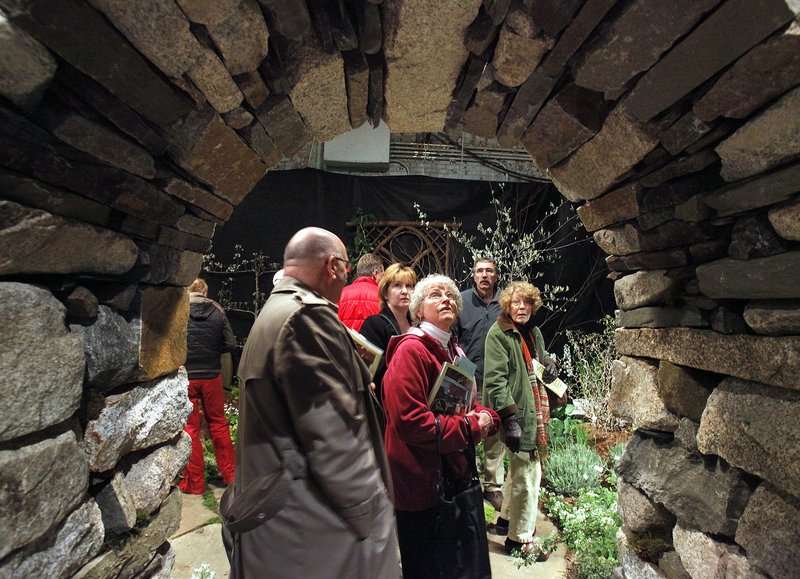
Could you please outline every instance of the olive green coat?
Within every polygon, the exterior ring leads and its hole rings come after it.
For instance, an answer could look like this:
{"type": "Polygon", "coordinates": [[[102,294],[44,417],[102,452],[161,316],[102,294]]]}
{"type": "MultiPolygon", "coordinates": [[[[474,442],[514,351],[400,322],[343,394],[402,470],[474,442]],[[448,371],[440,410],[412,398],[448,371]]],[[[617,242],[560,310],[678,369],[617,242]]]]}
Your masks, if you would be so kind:
{"type": "MultiPolygon", "coordinates": [[[[515,413],[522,431],[521,451],[531,451],[536,449],[536,411],[531,382],[525,364],[522,347],[522,336],[507,315],[503,313],[488,331],[485,346],[484,369],[484,404],[496,410],[502,419],[515,413]]],[[[545,350],[543,337],[538,327],[534,327],[532,331],[536,348],[535,358],[542,364],[550,360],[550,354],[545,350]]]]}

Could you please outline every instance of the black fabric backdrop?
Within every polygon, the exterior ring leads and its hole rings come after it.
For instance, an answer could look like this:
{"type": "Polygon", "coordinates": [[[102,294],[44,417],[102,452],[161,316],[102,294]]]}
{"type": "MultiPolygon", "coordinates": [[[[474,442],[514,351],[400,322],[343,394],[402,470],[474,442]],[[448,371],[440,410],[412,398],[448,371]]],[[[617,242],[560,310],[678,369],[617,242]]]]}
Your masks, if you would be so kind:
{"type": "MultiPolygon", "coordinates": [[[[417,203],[430,221],[460,221],[465,232],[476,233],[477,223],[495,226],[496,216],[490,202],[492,191],[507,205],[523,228],[539,222],[553,204],[559,204],[563,199],[551,183],[494,183],[439,179],[421,176],[393,177],[363,177],[306,169],[302,170],[270,172],[237,208],[230,220],[215,233],[212,252],[222,264],[230,263],[237,244],[242,247],[241,254],[246,258],[259,251],[268,256],[270,262],[281,262],[284,245],[296,231],[307,226],[321,226],[337,234],[349,248],[355,231],[345,224],[353,220],[359,210],[380,220],[416,221],[420,218],[412,204],[417,203]]],[[[569,286],[571,294],[580,290],[579,298],[566,312],[549,320],[542,329],[550,348],[560,352],[564,329],[597,329],[596,321],[614,310],[612,283],[606,279],[605,257],[582,228],[562,227],[553,242],[564,247],[555,263],[542,264],[543,278],[536,281],[569,286]]],[[[234,300],[252,300],[253,283],[243,278],[241,284],[237,278],[234,300]]],[[[573,225],[578,222],[571,205],[565,202],[556,217],[573,225]]],[[[218,292],[222,276],[208,276],[212,297],[218,292]]],[[[262,277],[262,292],[271,289],[272,272],[262,277]]],[[[246,333],[248,323],[233,320],[237,334],[246,333]]],[[[455,263],[460,265],[464,252],[456,256],[455,263]]],[[[472,280],[467,277],[462,289],[470,286],[472,280]]],[[[454,276],[464,279],[458,270],[454,276]]]]}

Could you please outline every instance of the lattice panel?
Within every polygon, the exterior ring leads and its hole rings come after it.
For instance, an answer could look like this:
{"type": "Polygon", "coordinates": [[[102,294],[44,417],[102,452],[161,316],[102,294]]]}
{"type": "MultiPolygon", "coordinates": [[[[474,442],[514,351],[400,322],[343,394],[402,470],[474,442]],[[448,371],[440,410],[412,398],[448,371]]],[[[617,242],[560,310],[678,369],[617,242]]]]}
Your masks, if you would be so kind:
{"type": "MultiPolygon", "coordinates": [[[[418,222],[380,221],[361,225],[367,243],[375,247],[374,252],[381,257],[387,265],[398,261],[411,266],[420,278],[432,273],[442,273],[452,276],[451,249],[451,238],[444,228],[444,223],[432,222],[427,225],[422,225],[418,222]]],[[[460,223],[448,223],[448,227],[460,227],[460,223]]],[[[356,223],[347,223],[352,227],[356,223]]]]}

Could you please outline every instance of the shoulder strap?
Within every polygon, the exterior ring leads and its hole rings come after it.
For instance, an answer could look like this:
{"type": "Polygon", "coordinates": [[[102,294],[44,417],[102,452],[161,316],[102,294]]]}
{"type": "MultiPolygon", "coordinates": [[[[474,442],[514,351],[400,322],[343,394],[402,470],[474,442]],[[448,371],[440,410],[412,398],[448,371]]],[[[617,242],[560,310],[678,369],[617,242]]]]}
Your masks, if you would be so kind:
{"type": "Polygon", "coordinates": [[[389,318],[389,317],[382,313],[377,314],[386,321],[390,326],[394,332],[394,335],[400,335],[401,333],[398,326],[396,326],[394,321],[389,318]]]}

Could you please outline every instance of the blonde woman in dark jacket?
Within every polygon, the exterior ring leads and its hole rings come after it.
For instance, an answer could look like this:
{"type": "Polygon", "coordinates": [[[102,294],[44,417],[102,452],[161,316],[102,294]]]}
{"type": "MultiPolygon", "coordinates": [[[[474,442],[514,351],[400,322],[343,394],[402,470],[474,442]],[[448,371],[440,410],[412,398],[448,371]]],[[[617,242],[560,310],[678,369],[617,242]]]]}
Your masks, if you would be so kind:
{"type": "Polygon", "coordinates": [[[549,421],[548,395],[543,386],[534,376],[534,360],[545,367],[545,379],[551,381],[556,377],[557,369],[554,361],[544,348],[544,340],[538,327],[531,325],[531,317],[542,304],[539,290],[529,282],[515,281],[506,287],[499,300],[502,312],[487,334],[484,364],[484,389],[488,406],[496,410],[502,421],[501,436],[509,451],[509,471],[505,483],[503,504],[497,526],[499,533],[508,532],[505,548],[508,553],[518,550],[524,553],[532,551],[538,507],[538,497],[541,479],[540,453],[547,447],[546,425],[549,421]]]}

